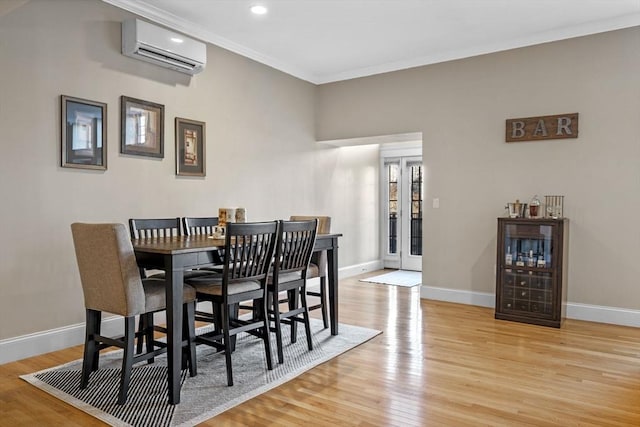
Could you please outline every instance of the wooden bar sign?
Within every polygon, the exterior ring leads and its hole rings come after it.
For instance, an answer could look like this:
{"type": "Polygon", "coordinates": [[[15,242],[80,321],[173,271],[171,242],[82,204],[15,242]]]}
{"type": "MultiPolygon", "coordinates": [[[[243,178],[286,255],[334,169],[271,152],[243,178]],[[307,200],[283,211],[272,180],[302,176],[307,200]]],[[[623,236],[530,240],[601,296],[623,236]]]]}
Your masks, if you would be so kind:
{"type": "Polygon", "coordinates": [[[567,114],[512,119],[506,119],[506,142],[511,142],[541,140],[555,139],[574,138],[578,138],[578,113],[571,113],[567,114]]]}

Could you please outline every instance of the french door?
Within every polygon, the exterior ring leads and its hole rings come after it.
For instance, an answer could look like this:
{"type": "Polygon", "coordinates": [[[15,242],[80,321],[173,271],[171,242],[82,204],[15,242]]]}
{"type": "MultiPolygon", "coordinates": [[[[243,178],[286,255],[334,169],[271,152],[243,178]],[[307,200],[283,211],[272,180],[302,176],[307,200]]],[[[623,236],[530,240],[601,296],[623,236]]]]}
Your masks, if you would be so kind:
{"type": "Polygon", "coordinates": [[[402,157],[398,158],[384,158],[383,180],[385,189],[383,215],[385,222],[383,229],[383,241],[384,267],[418,271],[422,271],[422,225],[424,173],[421,157],[402,157]]]}

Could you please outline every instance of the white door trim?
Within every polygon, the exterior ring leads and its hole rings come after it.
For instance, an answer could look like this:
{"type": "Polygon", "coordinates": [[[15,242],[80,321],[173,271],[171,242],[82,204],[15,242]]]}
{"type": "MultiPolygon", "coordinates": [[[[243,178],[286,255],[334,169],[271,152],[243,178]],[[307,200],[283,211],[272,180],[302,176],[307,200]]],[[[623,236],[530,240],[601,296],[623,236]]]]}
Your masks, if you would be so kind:
{"type": "MultiPolygon", "coordinates": [[[[387,204],[388,198],[388,189],[386,173],[385,162],[391,160],[400,160],[405,157],[422,157],[422,140],[419,141],[392,143],[384,144],[380,146],[380,166],[379,181],[380,193],[379,214],[381,219],[379,223],[379,233],[380,239],[379,243],[380,257],[382,260],[385,268],[400,268],[401,264],[400,255],[400,251],[396,254],[387,254],[388,238],[388,208],[387,204]]],[[[397,229],[398,236],[402,231],[402,221],[398,221],[397,229]]],[[[402,182],[399,182],[399,191],[402,191],[402,182]]],[[[400,165],[402,168],[402,161],[400,165]]]]}

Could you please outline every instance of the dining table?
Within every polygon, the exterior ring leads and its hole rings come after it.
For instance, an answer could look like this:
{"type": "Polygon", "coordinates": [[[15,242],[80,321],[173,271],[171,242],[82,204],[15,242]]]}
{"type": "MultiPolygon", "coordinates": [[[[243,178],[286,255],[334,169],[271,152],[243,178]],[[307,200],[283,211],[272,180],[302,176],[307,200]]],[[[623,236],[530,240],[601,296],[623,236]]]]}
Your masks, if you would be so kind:
{"type": "MultiPolygon", "coordinates": [[[[156,237],[132,239],[132,244],[139,268],[165,270],[167,341],[168,387],[169,404],[180,404],[180,381],[182,362],[181,352],[182,346],[182,319],[184,271],[213,265],[218,256],[218,251],[224,247],[225,239],[206,235],[156,237]]],[[[331,335],[338,335],[338,238],[343,235],[339,233],[317,234],[313,252],[327,250],[329,316],[331,335]]]]}

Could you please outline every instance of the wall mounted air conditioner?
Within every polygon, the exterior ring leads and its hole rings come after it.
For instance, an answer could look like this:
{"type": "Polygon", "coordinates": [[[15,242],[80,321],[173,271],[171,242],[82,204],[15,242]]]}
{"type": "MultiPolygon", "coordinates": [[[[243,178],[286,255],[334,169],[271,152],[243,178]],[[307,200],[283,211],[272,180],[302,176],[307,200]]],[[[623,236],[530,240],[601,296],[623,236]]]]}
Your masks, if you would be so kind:
{"type": "Polygon", "coordinates": [[[191,75],[201,72],[206,64],[206,45],[201,42],[173,32],[138,19],[132,19],[122,22],[122,54],[191,75]]]}

